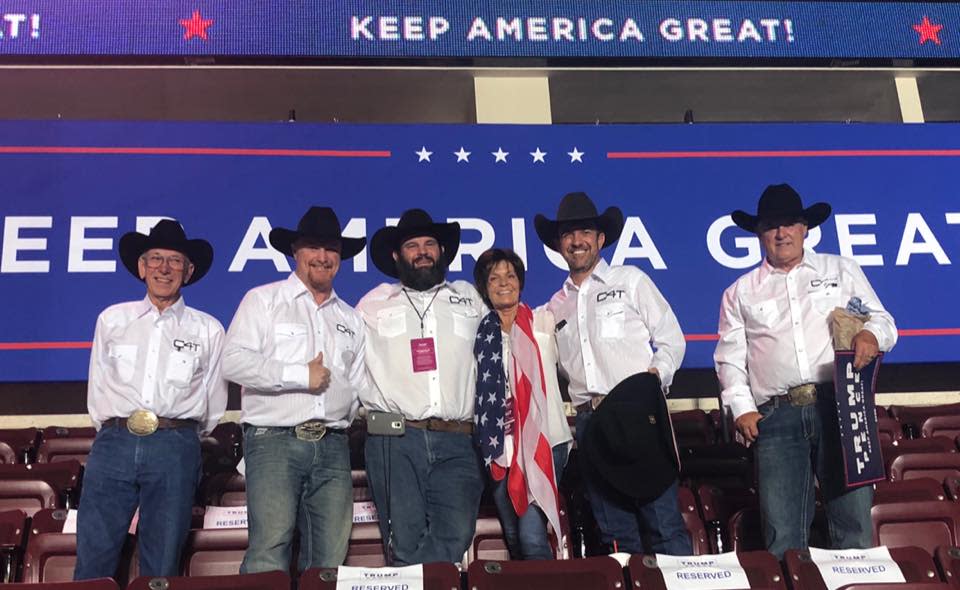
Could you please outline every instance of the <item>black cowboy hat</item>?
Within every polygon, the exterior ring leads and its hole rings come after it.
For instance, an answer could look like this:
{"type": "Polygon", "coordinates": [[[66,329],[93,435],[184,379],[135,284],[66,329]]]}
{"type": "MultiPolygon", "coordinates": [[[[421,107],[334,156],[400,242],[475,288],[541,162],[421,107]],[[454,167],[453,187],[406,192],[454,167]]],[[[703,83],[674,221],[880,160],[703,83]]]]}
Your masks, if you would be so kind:
{"type": "Polygon", "coordinates": [[[177,251],[185,255],[194,266],[194,271],[189,280],[185,282],[184,286],[195,283],[206,274],[212,265],[213,257],[213,249],[208,241],[201,239],[188,239],[180,223],[174,220],[162,219],[150,231],[149,236],[136,232],[129,232],[121,236],[118,245],[119,256],[123,264],[137,279],[144,280],[139,276],[138,260],[144,252],[156,248],[177,251]]]}
{"type": "Polygon", "coordinates": [[[399,278],[393,254],[398,251],[403,243],[411,238],[427,236],[435,237],[442,248],[442,265],[447,266],[453,261],[459,248],[461,229],[459,223],[435,223],[427,212],[421,209],[410,209],[403,213],[397,226],[388,226],[380,229],[372,236],[370,252],[373,263],[383,273],[394,278],[399,278]]]}
{"type": "Polygon", "coordinates": [[[763,222],[795,222],[802,219],[806,222],[808,229],[816,227],[824,222],[831,214],[831,206],[824,202],[818,202],[805,209],[802,204],[799,194],[788,184],[768,185],[761,196],[758,203],[756,215],[751,215],[741,210],[734,211],[731,216],[736,225],[749,232],[756,233],[763,222]]]}
{"type": "Polygon", "coordinates": [[[340,259],[345,260],[351,258],[363,250],[366,244],[366,238],[351,238],[342,236],[340,224],[335,212],[329,207],[312,206],[303,216],[298,223],[297,230],[292,230],[278,227],[271,230],[269,237],[270,244],[277,250],[289,256],[293,256],[292,244],[298,239],[304,238],[322,243],[336,240],[341,244],[340,259]]]}
{"type": "Polygon", "coordinates": [[[604,248],[616,243],[623,229],[624,219],[622,211],[616,206],[608,207],[602,214],[598,214],[597,208],[587,194],[583,192],[573,192],[564,196],[558,206],[557,219],[554,221],[541,214],[535,216],[534,223],[538,236],[545,245],[554,250],[558,250],[557,243],[559,235],[560,226],[566,223],[592,223],[596,225],[598,230],[605,234],[604,248]]]}
{"type": "Polygon", "coordinates": [[[588,469],[617,492],[642,503],[657,499],[678,478],[679,463],[668,410],[658,376],[646,372],[632,375],[615,386],[594,413],[587,425],[581,449],[588,469]]]}

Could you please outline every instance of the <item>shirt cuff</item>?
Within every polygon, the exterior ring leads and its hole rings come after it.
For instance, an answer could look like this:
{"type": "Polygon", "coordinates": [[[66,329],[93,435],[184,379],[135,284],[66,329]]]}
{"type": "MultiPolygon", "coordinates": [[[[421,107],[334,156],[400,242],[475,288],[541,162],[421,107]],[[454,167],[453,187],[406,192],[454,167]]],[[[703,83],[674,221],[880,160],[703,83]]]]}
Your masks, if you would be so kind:
{"type": "Polygon", "coordinates": [[[758,411],[756,403],[747,385],[741,385],[729,388],[722,393],[724,404],[730,407],[734,420],[744,414],[758,411]]]}
{"type": "Polygon", "coordinates": [[[674,372],[671,366],[664,362],[656,359],[655,358],[651,364],[651,368],[656,368],[658,371],[662,386],[665,392],[669,390],[674,376],[674,372]]]}
{"type": "Polygon", "coordinates": [[[305,364],[290,364],[283,367],[281,375],[282,388],[286,390],[293,389],[309,389],[309,367],[305,364]]]}

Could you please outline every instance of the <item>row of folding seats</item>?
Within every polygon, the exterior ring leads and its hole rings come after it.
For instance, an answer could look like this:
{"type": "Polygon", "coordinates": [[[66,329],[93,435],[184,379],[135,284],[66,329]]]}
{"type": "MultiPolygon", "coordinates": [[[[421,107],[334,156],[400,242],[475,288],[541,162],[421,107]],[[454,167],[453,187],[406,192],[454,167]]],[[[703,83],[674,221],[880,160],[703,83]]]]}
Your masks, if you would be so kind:
{"type": "MultiPolygon", "coordinates": [[[[528,590],[532,588],[549,588],[557,590],[621,590],[626,587],[648,590],[665,590],[667,586],[654,556],[632,555],[624,563],[608,556],[572,560],[515,562],[491,560],[474,560],[464,574],[450,563],[425,564],[422,569],[424,590],[528,590]]],[[[856,585],[857,590],[957,590],[960,586],[960,547],[939,547],[934,557],[915,547],[890,549],[890,556],[898,565],[906,582],[880,585],[856,585]]],[[[806,551],[788,551],[782,567],[771,554],[761,551],[737,554],[750,588],[769,590],[825,590],[826,585],[817,567],[806,551]]],[[[293,587],[292,577],[282,572],[269,572],[264,574],[157,578],[137,577],[127,586],[128,590],[288,590],[293,587]]],[[[338,569],[311,569],[298,576],[295,586],[301,590],[335,590],[338,586],[338,569]]],[[[113,579],[74,583],[41,583],[28,586],[33,590],[120,590],[113,579]]]]}

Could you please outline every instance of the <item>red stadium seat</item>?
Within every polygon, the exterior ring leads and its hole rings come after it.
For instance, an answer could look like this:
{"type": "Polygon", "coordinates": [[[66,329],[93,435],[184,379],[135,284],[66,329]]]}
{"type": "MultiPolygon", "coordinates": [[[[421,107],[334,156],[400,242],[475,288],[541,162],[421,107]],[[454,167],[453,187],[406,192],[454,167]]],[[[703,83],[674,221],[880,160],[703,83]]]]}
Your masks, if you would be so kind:
{"type": "Polygon", "coordinates": [[[762,518],[759,505],[746,507],[734,513],[730,518],[728,525],[730,540],[730,550],[738,552],[757,551],[766,549],[764,538],[762,518]]]}
{"type": "Polygon", "coordinates": [[[194,577],[152,577],[142,576],[135,579],[127,586],[127,590],[289,590],[291,586],[291,578],[286,572],[272,571],[259,573],[242,575],[238,574],[194,577]]]}
{"type": "Polygon", "coordinates": [[[350,566],[379,567],[386,565],[386,561],[383,550],[383,546],[378,523],[355,523],[351,530],[347,556],[344,564],[350,566]]]}
{"type": "Polygon", "coordinates": [[[882,454],[887,472],[888,474],[891,465],[896,458],[901,455],[911,453],[945,453],[956,452],[957,448],[953,441],[945,437],[930,437],[932,438],[910,439],[902,439],[881,447],[882,454]]]}
{"type": "Polygon", "coordinates": [[[924,548],[931,556],[938,546],[950,546],[960,543],[960,505],[954,502],[934,501],[925,502],[907,502],[891,504],[879,504],[872,507],[871,514],[874,527],[874,543],[891,547],[903,547],[918,546],[924,548]]]}
{"type": "Polygon", "coordinates": [[[938,482],[929,478],[920,478],[892,482],[888,481],[881,481],[876,484],[873,503],[878,504],[901,502],[928,501],[941,501],[947,499],[944,487],[938,482]]]}
{"type": "Polygon", "coordinates": [[[906,583],[886,583],[864,584],[851,584],[842,586],[837,590],[954,590],[950,584],[939,582],[908,582],[906,583]]]}
{"type": "Polygon", "coordinates": [[[696,491],[712,552],[717,553],[725,552],[730,550],[731,540],[728,527],[729,519],[740,509],[758,505],[758,495],[754,489],[724,489],[709,485],[701,485],[696,491]]]}
{"type": "MultiPolygon", "coordinates": [[[[889,548],[890,557],[899,565],[906,583],[933,583],[940,582],[935,565],[930,554],[921,548],[910,546],[889,548]]],[[[785,570],[792,583],[793,590],[825,590],[826,586],[815,563],[811,560],[808,551],[788,550],[784,555],[785,570]]],[[[893,590],[896,586],[891,584],[889,589],[893,590]]]]}
{"type": "Polygon", "coordinates": [[[688,410],[686,411],[672,412],[670,416],[678,446],[684,448],[711,445],[716,442],[716,434],[712,421],[706,412],[702,410],[688,410]]]}
{"type": "Polygon", "coordinates": [[[50,426],[43,429],[42,434],[42,440],[49,440],[57,438],[95,438],[97,432],[94,427],[66,427],[50,426]]]}
{"type": "Polygon", "coordinates": [[[950,404],[926,406],[890,406],[890,413],[903,424],[908,424],[915,428],[918,432],[922,424],[928,417],[935,416],[956,415],[960,414],[960,403],[950,404]]]}
{"type": "MultiPolygon", "coordinates": [[[[455,590],[460,588],[460,573],[456,566],[450,563],[432,563],[423,565],[423,590],[455,590]]],[[[311,568],[302,573],[298,580],[298,590],[336,590],[338,570],[333,568],[311,568]]]]}
{"type": "Polygon", "coordinates": [[[22,549],[27,518],[26,513],[20,510],[0,511],[0,581],[7,583],[13,582],[18,570],[21,559],[22,549]]]}
{"type": "Polygon", "coordinates": [[[24,510],[29,516],[42,508],[53,508],[70,507],[74,505],[74,497],[79,481],[80,463],[74,460],[50,464],[14,465],[0,465],[0,510],[17,509],[24,510]]]}
{"type": "Polygon", "coordinates": [[[201,484],[201,495],[207,505],[232,507],[245,506],[247,502],[245,490],[245,477],[234,471],[214,474],[206,478],[201,484]]]}
{"type": "Polygon", "coordinates": [[[68,438],[56,438],[44,440],[38,448],[36,461],[39,463],[51,463],[75,460],[81,464],[85,464],[86,458],[89,454],[95,438],[73,437],[68,438]]]}
{"type": "Polygon", "coordinates": [[[624,583],[623,570],[619,562],[609,556],[599,556],[580,559],[543,561],[474,561],[469,565],[467,577],[470,590],[529,590],[533,588],[549,588],[553,590],[622,590],[624,583]]]}
{"type": "Polygon", "coordinates": [[[960,501],[960,478],[954,477],[948,477],[943,481],[943,486],[947,492],[948,497],[955,502],[960,501]]]}
{"type": "Polygon", "coordinates": [[[951,547],[944,546],[936,548],[935,555],[935,560],[940,570],[942,577],[953,586],[954,589],[960,589],[960,547],[955,546],[951,547]]]}
{"type": "Polygon", "coordinates": [[[878,420],[878,433],[881,446],[889,445],[896,441],[903,439],[903,433],[901,425],[896,419],[881,416],[878,420]]]}
{"type": "Polygon", "coordinates": [[[921,426],[921,435],[925,438],[930,438],[936,436],[943,436],[954,439],[960,434],[960,414],[952,415],[932,416],[924,420],[921,426]]]}
{"type": "Polygon", "coordinates": [[[91,580],[38,583],[27,583],[5,584],[4,587],[10,590],[16,589],[25,590],[120,590],[117,582],[111,578],[100,578],[91,580]]]}
{"type": "Polygon", "coordinates": [[[0,429],[0,463],[8,464],[19,463],[31,463],[39,441],[40,432],[35,428],[26,428],[24,429],[0,429]]]}
{"type": "Polygon", "coordinates": [[[191,530],[183,550],[182,559],[182,576],[232,576],[238,574],[248,543],[248,529],[225,529],[191,530]]]}
{"type": "Polygon", "coordinates": [[[924,478],[930,478],[939,482],[949,477],[960,477],[960,453],[911,453],[900,455],[893,460],[890,466],[889,477],[890,481],[897,481],[924,478]]]}
{"type": "Polygon", "coordinates": [[[372,494],[369,487],[366,471],[361,469],[353,469],[351,472],[352,483],[353,487],[353,502],[372,501],[372,494]]]}
{"type": "MultiPolygon", "coordinates": [[[[773,555],[765,551],[750,551],[736,554],[747,576],[751,588],[762,588],[768,590],[786,590],[787,586],[778,561],[773,555]]],[[[646,590],[665,590],[665,583],[654,556],[632,555],[629,560],[628,571],[632,586],[646,590]]]]}
{"type": "Polygon", "coordinates": [[[678,492],[678,502],[681,514],[689,534],[695,555],[707,554],[710,553],[710,546],[708,540],[705,526],[698,513],[696,500],[692,491],[688,488],[680,486],[678,492]]]}

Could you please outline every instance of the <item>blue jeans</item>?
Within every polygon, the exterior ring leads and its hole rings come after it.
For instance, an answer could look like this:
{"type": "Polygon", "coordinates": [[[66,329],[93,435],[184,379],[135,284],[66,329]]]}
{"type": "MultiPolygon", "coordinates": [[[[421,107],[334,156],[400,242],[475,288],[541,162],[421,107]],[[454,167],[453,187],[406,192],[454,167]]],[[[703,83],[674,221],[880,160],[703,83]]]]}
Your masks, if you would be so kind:
{"type": "MultiPolygon", "coordinates": [[[[670,555],[691,555],[693,551],[690,537],[679,509],[678,482],[674,482],[666,491],[653,501],[640,505],[635,501],[624,496],[603,482],[590,478],[585,478],[584,483],[593,514],[600,529],[601,542],[612,550],[615,544],[618,551],[632,553],[658,553],[670,555]],[[643,540],[644,532],[649,538],[649,547],[645,550],[643,540]]],[[[576,434],[578,445],[582,445],[593,412],[578,413],[576,420],[576,434]]]]}
{"type": "Polygon", "coordinates": [[[79,580],[114,576],[132,517],[139,504],[138,550],[141,576],[179,576],[180,554],[190,528],[192,507],[201,466],[200,445],[197,430],[189,428],[163,429],[147,436],[135,436],[124,427],[115,425],[102,427],[98,432],[85,466],[78,517],[77,556],[74,579],[79,580]]]}
{"type": "Polygon", "coordinates": [[[312,567],[338,567],[346,557],[352,524],[353,500],[347,433],[328,431],[320,441],[304,441],[297,438],[293,428],[244,425],[244,446],[246,489],[248,513],[248,546],[239,573],[255,573],[267,571],[289,571],[293,537],[296,527],[300,532],[300,551],[298,567],[301,572],[312,567]]]}
{"type": "Polygon", "coordinates": [[[365,447],[367,474],[377,511],[388,563],[396,566],[434,562],[460,562],[473,539],[483,483],[480,461],[469,434],[431,431],[407,427],[405,434],[397,437],[369,435],[365,447]]]}
{"type": "MultiPolygon", "coordinates": [[[[507,491],[507,478],[493,483],[492,494],[511,559],[519,560],[552,559],[556,556],[548,539],[546,515],[537,505],[530,505],[523,516],[518,517],[507,491]]],[[[562,443],[552,448],[555,475],[558,481],[567,460],[568,443],[562,443]]],[[[561,531],[557,531],[558,537],[561,531]]]]}
{"type": "Polygon", "coordinates": [[[835,399],[821,395],[815,404],[797,408],[776,398],[758,408],[763,417],[758,425],[759,433],[756,443],[760,500],[767,549],[781,560],[786,549],[806,549],[815,508],[814,474],[818,479],[825,504],[831,542],[835,549],[864,548],[872,546],[872,524],[870,512],[873,498],[872,486],[864,486],[851,490],[845,488],[844,470],[835,399]]]}

